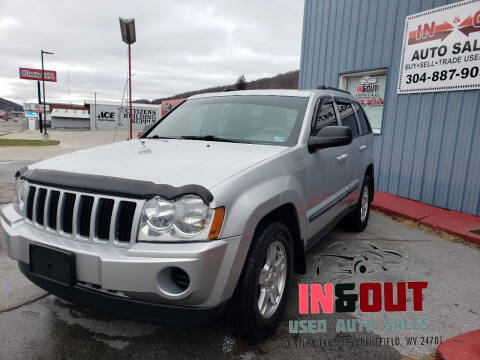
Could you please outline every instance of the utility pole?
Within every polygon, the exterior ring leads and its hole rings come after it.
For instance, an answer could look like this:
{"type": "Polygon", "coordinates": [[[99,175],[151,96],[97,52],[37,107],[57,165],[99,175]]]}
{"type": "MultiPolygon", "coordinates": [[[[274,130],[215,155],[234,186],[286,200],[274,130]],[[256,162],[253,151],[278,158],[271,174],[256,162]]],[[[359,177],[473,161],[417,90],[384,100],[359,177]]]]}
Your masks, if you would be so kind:
{"type": "Polygon", "coordinates": [[[97,130],[97,119],[96,104],[96,100],[97,92],[95,92],[94,95],[94,118],[95,130],[97,130]]]}

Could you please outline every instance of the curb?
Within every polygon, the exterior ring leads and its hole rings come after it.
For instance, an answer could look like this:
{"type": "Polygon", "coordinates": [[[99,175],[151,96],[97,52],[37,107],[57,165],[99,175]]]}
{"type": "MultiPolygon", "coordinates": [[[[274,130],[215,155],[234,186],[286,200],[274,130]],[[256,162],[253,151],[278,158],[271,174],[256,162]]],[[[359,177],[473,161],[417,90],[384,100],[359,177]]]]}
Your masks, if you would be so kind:
{"type": "Polygon", "coordinates": [[[451,210],[448,210],[383,192],[379,191],[375,191],[374,200],[371,205],[372,209],[380,211],[391,216],[400,216],[430,227],[441,230],[460,238],[467,242],[480,246],[480,230],[478,234],[472,232],[480,229],[480,217],[451,210]]]}
{"type": "Polygon", "coordinates": [[[444,341],[441,345],[438,346],[436,353],[436,360],[461,360],[465,359],[472,360],[480,360],[480,330],[474,330],[476,331],[469,332],[444,341]]]}

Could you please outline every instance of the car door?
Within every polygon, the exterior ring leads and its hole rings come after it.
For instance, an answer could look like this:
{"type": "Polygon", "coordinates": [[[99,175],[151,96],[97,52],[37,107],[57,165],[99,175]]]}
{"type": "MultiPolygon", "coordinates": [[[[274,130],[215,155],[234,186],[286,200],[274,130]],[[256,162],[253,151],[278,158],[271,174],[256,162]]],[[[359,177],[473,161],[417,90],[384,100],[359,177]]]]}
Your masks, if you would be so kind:
{"type": "MultiPolygon", "coordinates": [[[[345,189],[351,178],[353,161],[352,160],[350,146],[341,146],[322,149],[315,151],[309,151],[306,155],[307,179],[307,213],[309,241],[306,246],[310,247],[318,238],[316,235],[321,235],[345,208],[345,204],[343,200],[345,189]]],[[[339,125],[339,115],[332,97],[323,97],[318,100],[312,121],[310,137],[317,135],[320,129],[326,126],[334,126],[339,125]]]]}
{"type": "Polygon", "coordinates": [[[356,163],[357,161],[355,172],[358,179],[362,184],[366,169],[368,165],[372,163],[373,143],[373,133],[365,113],[362,107],[359,103],[352,103],[359,127],[360,133],[357,140],[357,147],[353,150],[357,153],[356,158],[356,163]]]}
{"type": "Polygon", "coordinates": [[[363,163],[362,155],[365,151],[367,147],[361,136],[361,130],[355,111],[358,107],[355,103],[347,99],[337,98],[335,98],[338,111],[340,115],[340,121],[342,125],[351,127],[353,137],[353,142],[349,145],[350,149],[349,155],[351,158],[351,172],[349,180],[347,184],[348,193],[344,200],[344,204],[347,208],[357,203],[360,189],[363,179],[363,174],[365,167],[363,163]]]}

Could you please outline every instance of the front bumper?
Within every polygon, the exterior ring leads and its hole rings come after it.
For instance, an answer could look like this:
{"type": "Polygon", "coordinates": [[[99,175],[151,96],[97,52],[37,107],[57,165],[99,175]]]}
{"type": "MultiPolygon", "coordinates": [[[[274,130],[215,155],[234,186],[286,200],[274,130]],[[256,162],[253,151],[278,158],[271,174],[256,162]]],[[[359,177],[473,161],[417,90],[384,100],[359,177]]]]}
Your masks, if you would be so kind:
{"type": "Polygon", "coordinates": [[[50,281],[31,272],[28,264],[19,262],[19,267],[22,273],[31,281],[48,292],[62,298],[80,305],[104,312],[128,317],[137,320],[148,322],[159,322],[173,324],[183,323],[196,324],[207,322],[220,317],[224,312],[226,308],[226,303],[210,307],[178,306],[128,298],[120,297],[89,289],[85,287],[76,285],[71,287],[50,281]]]}
{"type": "MultiPolygon", "coordinates": [[[[94,244],[61,237],[35,228],[26,222],[10,204],[0,210],[0,229],[4,249],[9,257],[21,263],[21,269],[32,281],[54,293],[58,293],[60,297],[69,298],[71,294],[78,294],[79,288],[95,293],[99,296],[103,294],[112,297],[144,302],[186,307],[211,308],[226,302],[232,295],[241,272],[251,239],[251,234],[206,242],[174,243],[137,243],[129,248],[123,248],[100,244],[94,244]],[[29,244],[58,248],[69,251],[75,254],[77,285],[55,290],[38,280],[29,270],[29,244]],[[190,278],[190,284],[186,290],[178,291],[172,287],[171,279],[168,275],[174,266],[184,270],[190,278]]],[[[78,303],[77,297],[73,296],[71,300],[78,303]]]]}

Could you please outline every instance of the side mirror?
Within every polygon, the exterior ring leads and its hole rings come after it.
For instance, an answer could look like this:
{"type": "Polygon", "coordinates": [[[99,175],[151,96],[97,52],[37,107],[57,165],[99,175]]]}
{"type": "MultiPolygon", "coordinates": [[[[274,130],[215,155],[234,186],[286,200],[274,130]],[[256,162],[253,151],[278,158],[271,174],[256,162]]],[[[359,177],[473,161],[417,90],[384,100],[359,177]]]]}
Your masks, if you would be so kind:
{"type": "Polygon", "coordinates": [[[308,148],[310,152],[326,148],[333,147],[337,147],[347,145],[351,143],[353,139],[353,135],[350,127],[346,126],[326,126],[320,130],[317,136],[311,136],[308,141],[308,148]]]}

